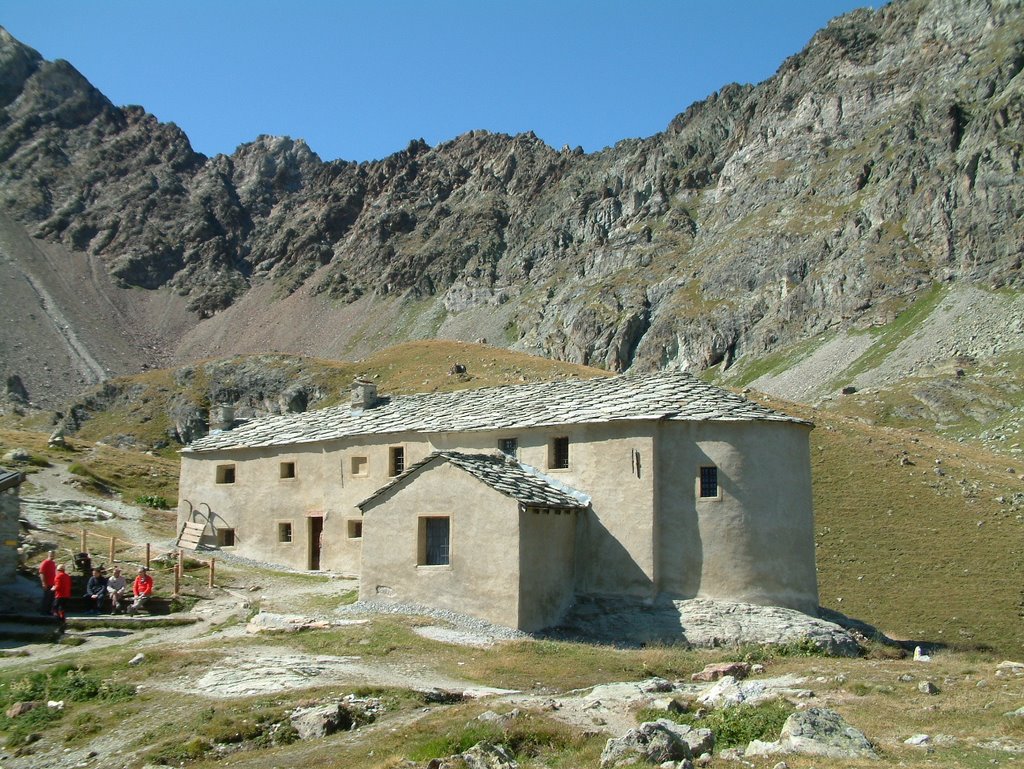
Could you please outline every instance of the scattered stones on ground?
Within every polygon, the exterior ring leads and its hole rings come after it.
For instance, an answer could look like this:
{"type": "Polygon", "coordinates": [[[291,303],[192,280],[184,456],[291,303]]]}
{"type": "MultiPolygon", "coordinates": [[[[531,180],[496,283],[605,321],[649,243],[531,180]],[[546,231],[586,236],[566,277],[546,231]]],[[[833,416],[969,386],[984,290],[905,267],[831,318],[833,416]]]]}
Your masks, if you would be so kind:
{"type": "Polygon", "coordinates": [[[806,699],[814,696],[812,691],[800,686],[807,679],[793,675],[789,675],[773,678],[739,681],[728,675],[723,677],[710,688],[697,697],[698,702],[709,707],[722,707],[743,704],[753,705],[781,697],[793,699],[806,699]]]}
{"type": "Polygon", "coordinates": [[[743,756],[765,756],[777,753],[793,753],[842,759],[851,758],[878,759],[878,755],[863,733],[850,725],[835,711],[824,708],[809,708],[792,714],[785,723],[777,742],[752,741],[744,752],[743,756]]]}

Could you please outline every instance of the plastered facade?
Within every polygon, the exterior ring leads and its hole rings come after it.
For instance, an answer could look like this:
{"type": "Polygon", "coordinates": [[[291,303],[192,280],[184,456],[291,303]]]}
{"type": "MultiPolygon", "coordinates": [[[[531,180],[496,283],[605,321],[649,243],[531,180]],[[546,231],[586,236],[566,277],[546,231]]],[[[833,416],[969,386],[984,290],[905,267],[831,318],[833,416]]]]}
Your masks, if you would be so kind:
{"type": "Polygon", "coordinates": [[[818,604],[814,551],[808,425],[800,421],[636,419],[498,430],[413,431],[266,447],[207,450],[182,454],[179,525],[197,508],[212,522],[203,542],[216,546],[224,530],[232,530],[235,553],[300,569],[314,568],[361,576],[361,598],[430,604],[459,611],[511,626],[536,629],[553,623],[577,593],[621,594],[645,598],[707,598],[785,606],[814,614],[818,604]],[[553,482],[586,495],[587,508],[573,514],[535,513],[457,468],[442,464],[395,481],[394,452],[398,448],[405,469],[439,451],[494,455],[508,439],[516,439],[516,459],[553,482]],[[424,567],[416,559],[417,520],[426,516],[448,516],[451,522],[452,563],[444,567],[424,567]],[[714,498],[700,497],[700,467],[714,467],[719,488],[714,498]],[[569,467],[554,467],[553,440],[567,440],[569,467]],[[232,468],[232,483],[217,483],[226,467],[232,468]],[[356,505],[379,493],[364,514],[356,505]]]}

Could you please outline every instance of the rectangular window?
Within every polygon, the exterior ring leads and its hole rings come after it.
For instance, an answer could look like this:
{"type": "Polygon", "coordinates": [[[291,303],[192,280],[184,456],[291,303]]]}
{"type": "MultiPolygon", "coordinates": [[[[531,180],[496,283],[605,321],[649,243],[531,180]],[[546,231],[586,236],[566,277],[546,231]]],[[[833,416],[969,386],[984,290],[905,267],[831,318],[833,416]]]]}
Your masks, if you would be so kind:
{"type": "Polygon", "coordinates": [[[506,438],[499,440],[499,449],[502,454],[513,458],[517,458],[518,446],[518,438],[506,438]]]}
{"type": "Polygon", "coordinates": [[[282,462],[280,465],[280,479],[292,479],[296,478],[296,467],[295,462],[282,462]]]}
{"type": "Polygon", "coordinates": [[[550,469],[565,469],[569,468],[569,437],[562,436],[553,438],[550,443],[549,450],[548,464],[550,469]]]}
{"type": "Polygon", "coordinates": [[[405,469],[405,458],[404,447],[390,447],[389,458],[389,475],[393,477],[401,474],[405,469]]]}
{"type": "Polygon", "coordinates": [[[362,520],[353,520],[347,521],[347,534],[349,539],[360,539],[362,536],[362,520]]]}
{"type": "Polygon", "coordinates": [[[278,542],[283,543],[291,543],[293,540],[292,522],[278,522],[278,542]]]}
{"type": "Polygon", "coordinates": [[[235,483],[235,466],[233,465],[218,465],[216,468],[216,484],[231,484],[235,483]]]}
{"type": "Polygon", "coordinates": [[[366,476],[368,473],[368,461],[366,456],[353,456],[351,459],[351,475],[356,476],[366,476]]]}
{"type": "Polygon", "coordinates": [[[700,466],[699,489],[699,498],[719,498],[719,492],[718,474],[716,466],[700,466]]]}
{"type": "Polygon", "coordinates": [[[419,519],[419,554],[418,565],[450,565],[450,517],[426,517],[419,519]]]}
{"type": "Polygon", "coordinates": [[[232,528],[222,528],[217,530],[217,541],[218,547],[233,547],[235,544],[235,530],[232,528]]]}

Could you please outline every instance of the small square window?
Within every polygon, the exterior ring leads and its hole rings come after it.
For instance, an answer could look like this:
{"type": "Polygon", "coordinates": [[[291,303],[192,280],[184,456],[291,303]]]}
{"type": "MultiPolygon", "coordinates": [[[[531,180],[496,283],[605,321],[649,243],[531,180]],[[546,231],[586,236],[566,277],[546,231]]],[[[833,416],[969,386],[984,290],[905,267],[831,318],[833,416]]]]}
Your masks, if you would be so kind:
{"type": "Polygon", "coordinates": [[[358,539],[362,538],[362,521],[360,520],[354,519],[347,522],[347,534],[349,539],[358,539]]]}
{"type": "Polygon", "coordinates": [[[404,447],[390,447],[389,460],[389,475],[393,477],[401,474],[405,469],[405,456],[404,447]]]}
{"type": "Polygon", "coordinates": [[[216,484],[231,484],[235,483],[235,466],[233,465],[218,465],[216,468],[216,484]]]}
{"type": "Polygon", "coordinates": [[[720,495],[720,488],[718,480],[717,466],[700,466],[699,489],[699,498],[718,498],[720,495]]]}
{"type": "Polygon", "coordinates": [[[235,546],[235,530],[232,528],[222,528],[217,530],[217,541],[218,547],[231,547],[235,546]]]}
{"type": "Polygon", "coordinates": [[[291,543],[293,540],[292,522],[278,522],[278,542],[283,543],[291,543]]]}
{"type": "Polygon", "coordinates": [[[353,456],[351,459],[351,475],[356,476],[366,476],[368,473],[368,461],[366,456],[353,456]]]}
{"type": "Polygon", "coordinates": [[[569,437],[562,436],[551,439],[549,450],[548,465],[550,469],[568,469],[570,465],[569,462],[569,437]]]}
{"type": "Polygon", "coordinates": [[[280,479],[292,479],[296,478],[296,463],[292,461],[290,462],[284,462],[280,463],[280,479]]]}
{"type": "Polygon", "coordinates": [[[418,556],[418,565],[432,566],[437,565],[450,565],[450,517],[425,517],[419,519],[418,556]]]}
{"type": "Polygon", "coordinates": [[[505,438],[500,440],[499,441],[499,449],[501,453],[512,458],[516,458],[518,450],[518,438],[505,438]]]}

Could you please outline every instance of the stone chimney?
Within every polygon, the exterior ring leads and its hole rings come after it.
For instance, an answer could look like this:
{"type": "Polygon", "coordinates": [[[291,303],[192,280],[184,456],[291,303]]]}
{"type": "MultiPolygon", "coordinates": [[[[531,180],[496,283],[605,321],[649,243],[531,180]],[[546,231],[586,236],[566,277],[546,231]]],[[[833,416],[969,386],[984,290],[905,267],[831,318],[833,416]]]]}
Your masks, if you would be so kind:
{"type": "Polygon", "coordinates": [[[234,406],[225,404],[221,404],[210,409],[209,416],[209,427],[210,431],[226,431],[231,429],[234,425],[234,406]]]}
{"type": "Polygon", "coordinates": [[[353,410],[359,410],[370,409],[377,405],[377,387],[375,383],[362,379],[356,379],[351,386],[351,406],[353,410]]]}

